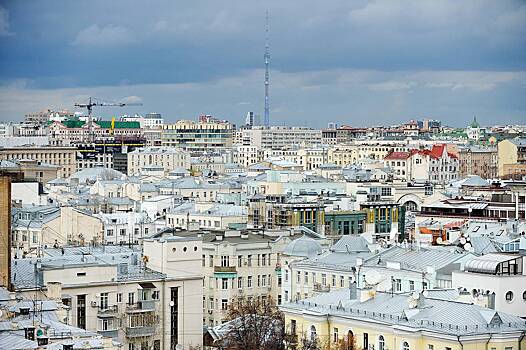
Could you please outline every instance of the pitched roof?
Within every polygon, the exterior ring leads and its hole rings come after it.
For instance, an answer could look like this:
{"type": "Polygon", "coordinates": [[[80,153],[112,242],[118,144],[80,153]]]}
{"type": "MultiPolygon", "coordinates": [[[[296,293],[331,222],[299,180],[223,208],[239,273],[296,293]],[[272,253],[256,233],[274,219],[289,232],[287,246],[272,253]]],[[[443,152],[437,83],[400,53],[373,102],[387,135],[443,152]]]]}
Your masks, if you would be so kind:
{"type": "Polygon", "coordinates": [[[411,153],[409,152],[391,152],[383,159],[388,160],[403,160],[408,159],[411,155],[411,153]]]}

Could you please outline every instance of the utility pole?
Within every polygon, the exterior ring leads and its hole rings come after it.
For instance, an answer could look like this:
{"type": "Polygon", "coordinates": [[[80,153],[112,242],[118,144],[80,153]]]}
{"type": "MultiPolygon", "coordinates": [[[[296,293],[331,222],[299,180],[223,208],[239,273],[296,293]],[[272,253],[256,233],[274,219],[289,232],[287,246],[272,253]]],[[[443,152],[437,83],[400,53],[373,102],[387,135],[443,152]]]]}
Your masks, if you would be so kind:
{"type": "Polygon", "coordinates": [[[270,111],[269,102],[269,88],[270,84],[269,75],[270,53],[269,40],[269,15],[267,9],[266,14],[265,37],[265,52],[264,56],[265,72],[265,83],[264,81],[265,89],[265,93],[264,116],[264,127],[268,127],[270,123],[269,109],[270,111]]]}

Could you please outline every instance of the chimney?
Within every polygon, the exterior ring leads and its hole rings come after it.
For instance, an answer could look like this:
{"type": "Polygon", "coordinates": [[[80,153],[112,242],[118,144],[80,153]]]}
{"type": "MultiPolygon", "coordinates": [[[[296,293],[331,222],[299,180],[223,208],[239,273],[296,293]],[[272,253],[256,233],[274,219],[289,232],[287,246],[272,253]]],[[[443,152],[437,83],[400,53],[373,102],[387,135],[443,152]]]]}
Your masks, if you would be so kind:
{"type": "Polygon", "coordinates": [[[47,285],[47,297],[50,299],[58,300],[62,298],[62,286],[61,282],[48,282],[47,285]]]}
{"type": "Polygon", "coordinates": [[[372,288],[365,288],[360,290],[360,302],[364,302],[366,301],[374,298],[376,294],[376,290],[372,288]]]}
{"type": "Polygon", "coordinates": [[[357,289],[356,282],[354,281],[350,284],[349,289],[349,299],[352,300],[356,300],[357,298],[357,289]]]}

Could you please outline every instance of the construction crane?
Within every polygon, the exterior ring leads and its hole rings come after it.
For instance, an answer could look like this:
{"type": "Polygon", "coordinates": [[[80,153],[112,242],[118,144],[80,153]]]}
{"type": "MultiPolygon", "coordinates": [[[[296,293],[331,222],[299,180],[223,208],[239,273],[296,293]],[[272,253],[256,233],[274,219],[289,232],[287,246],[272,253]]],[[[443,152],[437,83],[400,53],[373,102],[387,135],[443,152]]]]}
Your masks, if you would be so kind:
{"type": "Polygon", "coordinates": [[[86,108],[88,112],[88,120],[89,134],[90,142],[93,142],[94,140],[93,124],[92,113],[93,107],[98,106],[112,106],[116,107],[133,106],[142,106],[142,103],[104,103],[96,102],[90,97],[88,103],[75,103],[74,105],[75,107],[86,108]]]}

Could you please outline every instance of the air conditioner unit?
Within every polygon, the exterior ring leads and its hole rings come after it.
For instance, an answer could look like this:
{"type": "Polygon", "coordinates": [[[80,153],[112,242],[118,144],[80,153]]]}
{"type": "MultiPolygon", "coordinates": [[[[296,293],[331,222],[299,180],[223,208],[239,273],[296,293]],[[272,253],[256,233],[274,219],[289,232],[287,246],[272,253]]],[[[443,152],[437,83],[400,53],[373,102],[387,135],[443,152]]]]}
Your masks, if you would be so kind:
{"type": "Polygon", "coordinates": [[[91,301],[91,307],[97,307],[97,301],[93,300],[95,301],[91,301]]]}

